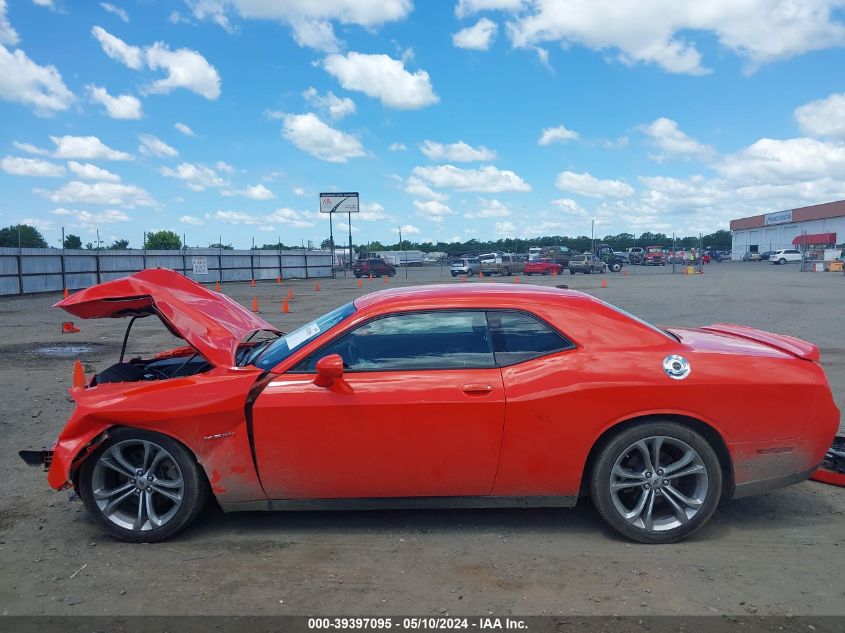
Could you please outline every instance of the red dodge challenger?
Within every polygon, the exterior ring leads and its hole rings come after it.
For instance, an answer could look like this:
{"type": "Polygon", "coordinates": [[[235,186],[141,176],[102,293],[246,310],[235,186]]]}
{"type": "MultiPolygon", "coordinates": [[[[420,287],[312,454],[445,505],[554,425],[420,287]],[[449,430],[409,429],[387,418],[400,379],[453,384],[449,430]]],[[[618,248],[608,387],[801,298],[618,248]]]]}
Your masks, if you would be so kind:
{"type": "Polygon", "coordinates": [[[529,276],[533,274],[549,275],[550,274],[561,274],[563,271],[563,266],[550,259],[544,258],[533,260],[526,263],[523,271],[525,275],[529,276]]]}
{"type": "Polygon", "coordinates": [[[365,295],[285,335],[237,303],[173,271],[148,270],[75,293],[56,305],[80,318],[123,317],[156,317],[187,345],[149,358],[125,358],[69,391],[78,405],[52,450],[21,452],[26,462],[48,466],[52,488],[75,487],[94,521],[111,535],[132,542],[161,541],[190,525],[211,492],[225,511],[323,508],[569,506],[589,495],[603,518],[624,536],[647,543],[675,542],[702,527],[721,501],[770,490],[806,479],[822,461],[840,421],[815,345],[793,338],[734,325],[660,329],[591,296],[570,290],[501,284],[400,288],[365,295]]]}

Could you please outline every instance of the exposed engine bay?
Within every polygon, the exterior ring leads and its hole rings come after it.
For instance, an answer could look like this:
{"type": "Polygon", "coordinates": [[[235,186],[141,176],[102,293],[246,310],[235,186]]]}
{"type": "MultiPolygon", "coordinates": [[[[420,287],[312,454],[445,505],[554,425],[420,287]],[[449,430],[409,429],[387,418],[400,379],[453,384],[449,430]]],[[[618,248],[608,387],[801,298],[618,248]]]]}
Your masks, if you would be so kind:
{"type": "Polygon", "coordinates": [[[186,357],[175,357],[149,360],[133,359],[128,362],[120,362],[113,365],[95,375],[90,384],[91,387],[99,384],[119,382],[132,382],[168,379],[189,376],[206,372],[213,367],[201,354],[196,353],[186,357]]]}

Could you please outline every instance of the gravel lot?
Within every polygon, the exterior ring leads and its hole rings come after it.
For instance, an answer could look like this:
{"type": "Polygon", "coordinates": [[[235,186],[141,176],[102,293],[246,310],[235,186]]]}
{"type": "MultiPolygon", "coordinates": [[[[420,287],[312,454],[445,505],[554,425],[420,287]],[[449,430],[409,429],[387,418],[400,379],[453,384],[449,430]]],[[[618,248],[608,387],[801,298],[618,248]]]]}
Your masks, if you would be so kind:
{"type": "MultiPolygon", "coordinates": [[[[51,444],[72,409],[65,396],[75,357],[98,371],[116,360],[125,323],[108,320],[80,322],[80,334],[60,335],[63,312],[49,308],[58,295],[0,299],[0,380],[2,384],[0,478],[8,486],[0,501],[0,614],[441,614],[700,614],[845,615],[845,585],[841,582],[845,556],[845,490],[812,482],[728,504],[692,539],[668,547],[631,544],[608,530],[588,502],[573,510],[508,510],[257,513],[226,515],[211,504],[191,530],[159,545],[126,545],[103,535],[85,516],[81,503],[50,490],[42,473],[23,464],[16,451],[51,444]]],[[[705,266],[705,275],[671,275],[671,269],[634,269],[628,276],[610,274],[604,290],[599,276],[532,277],[529,282],[545,285],[564,283],[600,297],[656,323],[694,326],[727,321],[795,335],[817,343],[840,408],[845,410],[845,333],[843,327],[845,276],[799,272],[796,266],[777,267],[764,263],[723,263],[705,266]]],[[[267,319],[287,330],[365,292],[403,284],[458,283],[437,267],[403,271],[386,286],[378,279],[358,289],[353,276],[321,281],[321,292],[314,292],[314,281],[226,286],[223,291],[246,305],[256,295],[267,319]],[[280,299],[290,286],[295,294],[289,315],[280,314],[280,299]]],[[[140,322],[132,340],[152,347],[166,343],[156,327],[140,322]]]]}

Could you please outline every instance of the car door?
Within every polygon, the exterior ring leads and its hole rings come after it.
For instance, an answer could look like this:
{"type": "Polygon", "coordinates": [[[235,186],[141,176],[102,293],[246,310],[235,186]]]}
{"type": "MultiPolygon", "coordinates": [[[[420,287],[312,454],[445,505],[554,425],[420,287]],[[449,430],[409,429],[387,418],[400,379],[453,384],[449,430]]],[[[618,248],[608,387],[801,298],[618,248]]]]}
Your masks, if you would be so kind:
{"type": "Polygon", "coordinates": [[[504,420],[505,402],[501,371],[495,364],[484,312],[469,310],[436,310],[389,315],[371,320],[328,343],[269,384],[253,404],[253,424],[256,460],[264,490],[273,499],[310,499],[489,495],[496,474],[504,420]],[[340,354],[345,365],[344,376],[329,388],[314,385],[316,361],[330,354],[340,354]]]}

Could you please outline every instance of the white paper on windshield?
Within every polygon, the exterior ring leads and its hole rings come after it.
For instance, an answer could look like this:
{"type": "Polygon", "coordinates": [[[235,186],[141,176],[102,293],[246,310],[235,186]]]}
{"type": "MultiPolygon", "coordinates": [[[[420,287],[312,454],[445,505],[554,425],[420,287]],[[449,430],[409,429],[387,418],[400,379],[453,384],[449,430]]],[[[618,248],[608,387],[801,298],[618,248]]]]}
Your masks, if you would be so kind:
{"type": "Polygon", "coordinates": [[[319,326],[315,323],[311,323],[288,334],[285,339],[289,350],[293,350],[307,340],[319,334],[320,330],[319,326]]]}

